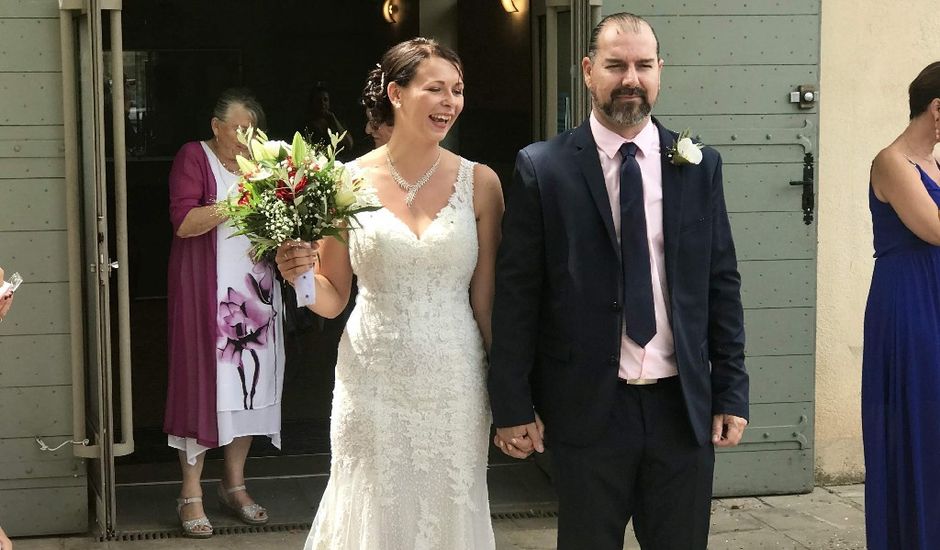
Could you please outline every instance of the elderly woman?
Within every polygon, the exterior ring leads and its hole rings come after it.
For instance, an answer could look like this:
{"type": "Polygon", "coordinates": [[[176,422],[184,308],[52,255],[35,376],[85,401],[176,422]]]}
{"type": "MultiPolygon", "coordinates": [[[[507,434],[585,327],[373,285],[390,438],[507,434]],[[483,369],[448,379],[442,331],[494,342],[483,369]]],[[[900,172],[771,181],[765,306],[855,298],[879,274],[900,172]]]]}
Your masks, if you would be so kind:
{"type": "Polygon", "coordinates": [[[245,237],[232,237],[233,232],[215,206],[216,198],[224,196],[238,181],[236,155],[247,153],[236,137],[238,128],[264,126],[264,112],[251,94],[242,89],[225,90],[216,105],[211,121],[212,139],[187,143],[177,154],[169,177],[170,215],[174,233],[168,269],[169,379],[164,428],[170,447],[178,448],[183,480],[177,511],[185,537],[206,538],[214,532],[203,510],[201,477],[206,449],[224,446],[224,475],[217,492],[221,507],[247,524],[258,525],[268,522],[267,511],[251,499],[244,485],[244,468],[253,435],[267,435],[275,446],[280,448],[280,401],[282,393],[284,357],[280,309],[281,297],[271,264],[251,262],[248,253],[250,245],[245,237]]]}

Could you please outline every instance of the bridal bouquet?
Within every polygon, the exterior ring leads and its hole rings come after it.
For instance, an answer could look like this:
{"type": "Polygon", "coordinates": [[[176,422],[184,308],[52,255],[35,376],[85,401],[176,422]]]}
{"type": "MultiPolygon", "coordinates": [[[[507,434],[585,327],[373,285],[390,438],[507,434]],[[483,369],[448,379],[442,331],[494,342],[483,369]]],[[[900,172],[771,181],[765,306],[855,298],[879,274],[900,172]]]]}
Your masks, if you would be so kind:
{"type": "MultiPolygon", "coordinates": [[[[271,256],[282,242],[293,239],[312,242],[327,236],[341,236],[342,232],[354,228],[357,213],[379,209],[379,204],[362,191],[363,178],[354,178],[342,162],[336,160],[337,146],[343,136],[330,133],[330,144],[325,147],[311,146],[296,132],[291,143],[269,139],[261,130],[250,128],[246,131],[239,129],[238,138],[248,148],[250,158],[236,157],[241,174],[235,190],[218,204],[236,230],[234,235],[245,235],[251,244],[250,254],[255,261],[271,256]]],[[[299,306],[312,305],[315,300],[314,278],[312,270],[295,281],[299,306]]]]}

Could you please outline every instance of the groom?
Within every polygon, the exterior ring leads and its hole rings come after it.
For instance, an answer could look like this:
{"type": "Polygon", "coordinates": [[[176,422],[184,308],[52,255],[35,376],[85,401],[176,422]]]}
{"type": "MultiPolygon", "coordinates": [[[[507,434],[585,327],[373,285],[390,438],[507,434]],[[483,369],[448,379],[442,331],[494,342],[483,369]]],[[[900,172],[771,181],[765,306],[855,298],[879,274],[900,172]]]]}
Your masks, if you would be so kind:
{"type": "Polygon", "coordinates": [[[519,459],[543,448],[543,435],[552,452],[559,502],[558,549],[621,550],[626,524],[632,517],[637,537],[643,549],[706,549],[715,448],[738,444],[748,417],[748,378],[744,365],[744,336],[739,274],[723,192],[720,155],[710,148],[682,147],[674,154],[677,136],[649,115],[658,96],[663,65],[655,32],[645,20],[626,12],[606,17],[593,31],[588,56],[582,62],[583,77],[593,99],[592,115],[578,128],[520,151],[512,184],[508,189],[502,243],[498,254],[489,387],[498,447],[519,459]]]}

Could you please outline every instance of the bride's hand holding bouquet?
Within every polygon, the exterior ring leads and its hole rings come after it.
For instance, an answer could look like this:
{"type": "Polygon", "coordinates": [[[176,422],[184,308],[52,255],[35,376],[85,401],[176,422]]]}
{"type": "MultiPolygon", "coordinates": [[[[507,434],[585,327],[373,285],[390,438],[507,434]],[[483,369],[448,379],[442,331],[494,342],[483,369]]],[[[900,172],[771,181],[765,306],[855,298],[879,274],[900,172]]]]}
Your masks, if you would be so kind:
{"type": "MultiPolygon", "coordinates": [[[[251,244],[250,254],[255,261],[271,258],[281,245],[310,249],[310,259],[315,259],[317,240],[331,236],[342,239],[344,232],[356,227],[356,215],[361,212],[376,210],[381,207],[362,191],[364,179],[354,176],[336,156],[342,136],[330,133],[330,144],[324,148],[310,145],[296,132],[291,143],[269,139],[262,131],[250,128],[246,131],[239,130],[239,139],[248,149],[251,158],[236,157],[241,175],[236,187],[219,205],[238,235],[245,235],[251,244]]],[[[314,269],[311,261],[308,269],[294,281],[299,306],[312,305],[315,301],[314,269]]]]}

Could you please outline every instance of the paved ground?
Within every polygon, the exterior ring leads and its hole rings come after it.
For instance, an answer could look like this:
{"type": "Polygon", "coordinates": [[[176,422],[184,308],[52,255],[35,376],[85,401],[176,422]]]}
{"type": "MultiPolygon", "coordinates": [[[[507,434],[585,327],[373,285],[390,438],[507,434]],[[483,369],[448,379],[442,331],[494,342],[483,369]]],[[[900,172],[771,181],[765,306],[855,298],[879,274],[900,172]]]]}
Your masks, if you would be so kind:
{"type": "MultiPolygon", "coordinates": [[[[714,500],[709,550],[803,549],[835,550],[864,549],[863,485],[820,487],[808,495],[723,499],[714,500]]],[[[171,549],[234,550],[301,549],[306,532],[288,531],[279,533],[251,534],[217,536],[205,541],[192,541],[180,538],[146,541],[98,543],[88,538],[25,538],[14,541],[15,550],[167,550],[171,549]]],[[[512,519],[494,521],[498,550],[547,550],[555,548],[555,519],[512,519]]],[[[639,549],[635,539],[628,533],[624,549],[639,549]]]]}
{"type": "MultiPolygon", "coordinates": [[[[864,549],[863,485],[853,485],[841,487],[819,487],[810,494],[800,495],[750,498],[718,499],[714,501],[709,546],[710,550],[801,549],[833,550],[838,549],[864,549]]],[[[555,520],[503,520],[495,523],[499,550],[547,550],[555,548],[555,520]]],[[[623,549],[638,550],[639,546],[629,532],[623,549]]]]}

